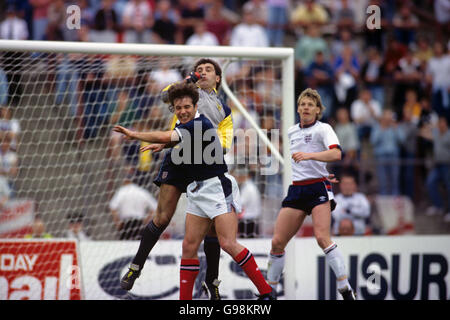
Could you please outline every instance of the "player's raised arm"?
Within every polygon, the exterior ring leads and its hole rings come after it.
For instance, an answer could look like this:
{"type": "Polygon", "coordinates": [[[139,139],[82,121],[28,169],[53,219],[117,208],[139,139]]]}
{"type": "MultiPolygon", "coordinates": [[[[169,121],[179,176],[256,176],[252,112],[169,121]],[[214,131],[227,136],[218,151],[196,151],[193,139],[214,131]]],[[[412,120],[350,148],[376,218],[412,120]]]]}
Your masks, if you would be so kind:
{"type": "Polygon", "coordinates": [[[147,151],[158,152],[162,151],[168,144],[149,144],[151,145],[147,145],[140,148],[140,151],[143,152],[147,151]]]}
{"type": "Polygon", "coordinates": [[[139,132],[130,130],[118,125],[112,129],[116,132],[124,134],[128,139],[133,140],[139,140],[151,143],[156,143],[167,144],[173,142],[179,141],[179,137],[175,130],[163,131],[159,131],[139,132]]]}

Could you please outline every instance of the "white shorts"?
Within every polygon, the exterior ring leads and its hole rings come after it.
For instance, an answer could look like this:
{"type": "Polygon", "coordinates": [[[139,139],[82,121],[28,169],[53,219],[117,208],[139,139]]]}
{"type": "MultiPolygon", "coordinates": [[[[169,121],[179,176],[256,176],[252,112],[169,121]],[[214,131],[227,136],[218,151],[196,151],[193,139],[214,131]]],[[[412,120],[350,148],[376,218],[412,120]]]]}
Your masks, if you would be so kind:
{"type": "Polygon", "coordinates": [[[202,217],[212,219],[219,215],[231,212],[233,207],[236,213],[242,212],[239,188],[237,183],[233,176],[226,173],[225,174],[201,181],[194,181],[188,185],[186,194],[188,201],[186,212],[192,214],[202,217]]]}

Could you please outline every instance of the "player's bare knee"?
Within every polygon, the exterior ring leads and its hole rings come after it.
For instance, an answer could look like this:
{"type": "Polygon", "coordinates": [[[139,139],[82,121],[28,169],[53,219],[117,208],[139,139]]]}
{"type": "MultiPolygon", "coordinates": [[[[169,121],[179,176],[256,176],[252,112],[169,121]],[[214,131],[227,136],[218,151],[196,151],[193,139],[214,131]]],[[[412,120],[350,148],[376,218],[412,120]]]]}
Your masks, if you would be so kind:
{"type": "Polygon", "coordinates": [[[195,242],[190,240],[190,239],[185,238],[182,243],[182,253],[184,258],[190,258],[195,256],[198,248],[196,248],[195,242]]]}
{"type": "Polygon", "coordinates": [[[285,247],[285,243],[279,238],[275,236],[272,240],[272,246],[271,251],[274,252],[281,252],[283,251],[285,247]]]}
{"type": "Polygon", "coordinates": [[[169,224],[173,216],[173,213],[169,212],[164,210],[165,211],[157,211],[153,220],[154,220],[154,223],[159,227],[170,225],[169,224]]]}
{"type": "Polygon", "coordinates": [[[321,247],[323,249],[327,248],[331,243],[331,240],[329,236],[327,235],[316,234],[315,237],[317,242],[320,248],[321,247]]]}
{"type": "Polygon", "coordinates": [[[228,253],[232,252],[235,245],[236,245],[236,241],[232,239],[224,238],[219,238],[219,242],[220,246],[224,251],[228,253]]]}

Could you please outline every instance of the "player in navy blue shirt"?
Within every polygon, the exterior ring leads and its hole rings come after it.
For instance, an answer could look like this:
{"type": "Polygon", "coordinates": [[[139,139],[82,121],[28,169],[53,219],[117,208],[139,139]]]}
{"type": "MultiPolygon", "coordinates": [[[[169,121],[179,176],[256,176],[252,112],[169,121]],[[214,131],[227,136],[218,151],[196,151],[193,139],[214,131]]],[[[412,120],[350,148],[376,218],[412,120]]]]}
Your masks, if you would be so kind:
{"type": "Polygon", "coordinates": [[[208,118],[197,112],[194,119],[186,123],[176,126],[174,130],[177,132],[181,140],[179,147],[172,149],[172,160],[176,165],[178,160],[181,171],[187,176],[189,181],[198,180],[204,180],[227,172],[228,170],[223,157],[223,149],[218,136],[214,127],[208,118]],[[177,149],[181,149],[178,159],[176,159],[176,153],[177,149]],[[199,135],[203,139],[194,139],[199,135]]]}
{"type": "MultiPolygon", "coordinates": [[[[161,144],[155,143],[142,148],[141,153],[150,150],[155,153],[166,149],[164,159],[161,164],[159,172],[154,182],[160,189],[158,200],[159,204],[153,218],[141,233],[141,239],[138,250],[130,265],[129,270],[121,279],[120,284],[122,289],[131,290],[135,281],[141,272],[149,254],[165,229],[169,224],[175,212],[180,196],[186,192],[186,188],[190,181],[184,170],[179,170],[180,166],[173,164],[170,147],[174,144],[161,144]]],[[[233,139],[233,127],[231,111],[219,98],[217,91],[220,87],[222,72],[219,64],[214,60],[207,58],[202,58],[196,62],[192,72],[183,82],[191,82],[196,84],[199,96],[197,105],[198,111],[211,121],[216,128],[223,150],[229,150],[233,139]]],[[[202,283],[202,290],[212,300],[221,300],[218,288],[220,282],[218,278],[220,253],[220,246],[213,226],[205,239],[203,247],[207,263],[205,279],[202,283]]],[[[171,84],[162,91],[161,96],[164,102],[168,104],[172,113],[174,108],[169,103],[168,91],[175,84],[171,84]]],[[[176,125],[182,125],[175,112],[170,128],[174,129],[176,125]]]]}
{"type": "Polygon", "coordinates": [[[198,91],[193,101],[189,95],[192,86],[184,84],[180,84],[176,89],[180,91],[179,95],[185,94],[186,95],[175,108],[175,112],[180,122],[175,126],[174,130],[165,131],[135,132],[118,125],[114,127],[114,131],[125,134],[130,139],[135,139],[153,143],[160,143],[171,144],[172,148],[170,154],[172,163],[178,166],[179,170],[178,172],[183,173],[183,178],[188,184],[195,180],[205,180],[224,173],[228,171],[223,155],[223,149],[216,130],[210,120],[197,111],[198,91]],[[192,113],[195,107],[195,114],[192,113]]]}
{"type": "Polygon", "coordinates": [[[227,173],[227,167],[223,159],[222,146],[217,135],[217,131],[209,120],[197,112],[198,92],[195,85],[182,83],[169,88],[169,99],[181,124],[172,131],[134,132],[120,126],[115,126],[114,131],[125,134],[129,139],[136,139],[152,143],[173,144],[171,155],[173,163],[180,166],[181,170],[190,181],[187,187],[187,195],[188,203],[186,213],[185,232],[180,269],[180,300],[191,300],[194,283],[199,272],[198,248],[214,222],[221,248],[235,260],[258,289],[261,299],[271,299],[272,289],[265,280],[251,253],[247,249],[237,242],[237,213],[241,212],[239,188],[235,179],[227,173]]]}

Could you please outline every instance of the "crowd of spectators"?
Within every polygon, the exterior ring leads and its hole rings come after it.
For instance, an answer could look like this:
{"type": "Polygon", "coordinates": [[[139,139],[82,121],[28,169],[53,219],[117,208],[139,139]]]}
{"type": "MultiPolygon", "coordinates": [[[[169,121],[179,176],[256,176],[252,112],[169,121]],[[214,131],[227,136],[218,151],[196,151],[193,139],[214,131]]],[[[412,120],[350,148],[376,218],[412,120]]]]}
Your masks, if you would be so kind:
{"type": "MultiPolygon", "coordinates": [[[[0,39],[17,39],[201,45],[219,45],[263,47],[286,46],[295,48],[295,97],[307,86],[318,90],[326,107],[323,119],[334,126],[344,150],[343,162],[335,169],[336,173],[351,172],[362,186],[368,185],[367,176],[361,177],[361,160],[373,155],[376,193],[384,195],[406,195],[412,199],[425,186],[430,214],[450,212],[449,196],[439,199],[441,181],[447,195],[450,190],[449,124],[450,120],[450,1],[342,0],[150,0],[7,0],[3,5],[0,26],[0,39]],[[67,7],[74,4],[81,9],[80,29],[67,29],[67,7]],[[370,4],[380,7],[379,28],[367,28],[366,21],[370,4]]],[[[150,97],[167,83],[181,79],[184,75],[170,67],[170,62],[164,61],[154,70],[137,71],[137,61],[126,59],[111,61],[100,67],[98,60],[84,61],[74,54],[59,57],[56,69],[56,104],[61,103],[63,96],[67,96],[74,116],[80,113],[79,102],[84,100],[85,106],[81,119],[83,129],[77,134],[82,138],[96,137],[97,124],[105,122],[129,125],[139,118],[153,119],[152,113],[159,112],[150,97]],[[102,86],[102,78],[112,79],[118,66],[134,75],[125,80],[132,89],[134,81],[147,84],[127,92],[117,90],[118,86],[111,86],[98,97],[92,93],[102,86]]],[[[13,105],[20,90],[10,58],[5,56],[0,64],[0,105],[13,105]]],[[[119,156],[122,141],[112,134],[109,144],[109,155],[113,161],[119,156]]],[[[267,113],[244,103],[261,125],[274,126],[266,122],[267,113]]],[[[239,86],[250,86],[249,91],[271,92],[275,105],[281,100],[275,97],[278,89],[261,88],[244,81],[239,86]]],[[[237,73],[243,79],[251,67],[243,63],[237,73]]],[[[128,149],[130,161],[142,161],[135,156],[137,148],[128,149]]],[[[280,120],[279,109],[269,110],[276,122],[280,120]]],[[[267,71],[265,79],[280,77],[267,71]]],[[[450,223],[450,213],[444,217],[450,223]]]]}

